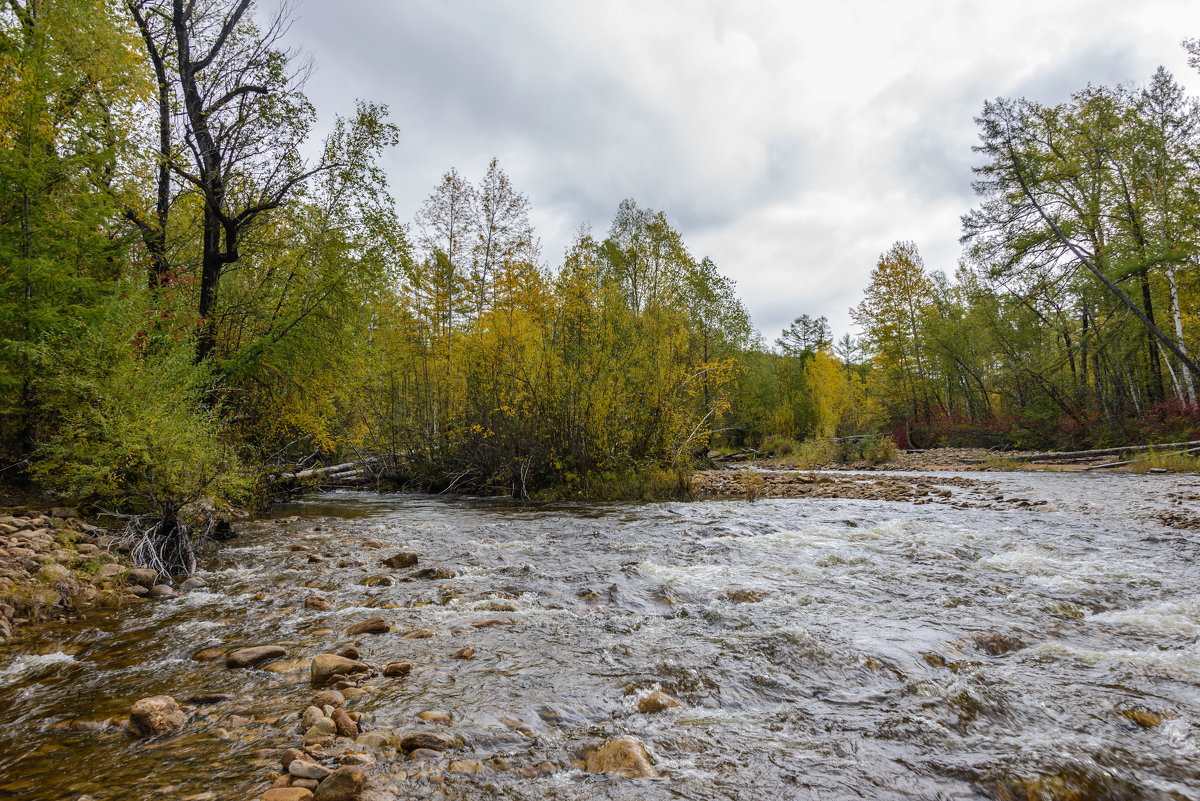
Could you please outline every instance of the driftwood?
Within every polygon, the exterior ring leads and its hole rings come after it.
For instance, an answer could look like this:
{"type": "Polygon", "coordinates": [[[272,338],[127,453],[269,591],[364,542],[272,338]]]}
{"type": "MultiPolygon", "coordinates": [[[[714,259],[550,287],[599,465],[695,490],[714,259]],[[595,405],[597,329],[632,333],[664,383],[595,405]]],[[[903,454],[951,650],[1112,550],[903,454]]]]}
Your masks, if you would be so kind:
{"type": "MultiPolygon", "coordinates": [[[[1118,456],[1146,451],[1169,450],[1174,449],[1181,452],[1200,447],[1200,441],[1129,446],[1082,451],[1064,452],[1051,452],[1001,457],[1007,461],[1028,462],[1056,462],[1065,463],[1091,460],[1097,458],[1109,456],[1118,456]]],[[[979,464],[988,461],[983,459],[963,460],[971,464],[979,464]]]]}
{"type": "MultiPolygon", "coordinates": [[[[1085,471],[1126,466],[1133,463],[1137,460],[1125,460],[1123,461],[1111,462],[1098,465],[1095,465],[1084,468],[1085,471]]],[[[1195,455],[1200,454],[1200,447],[1197,447],[1189,449],[1174,451],[1164,455],[1195,455]]]]}

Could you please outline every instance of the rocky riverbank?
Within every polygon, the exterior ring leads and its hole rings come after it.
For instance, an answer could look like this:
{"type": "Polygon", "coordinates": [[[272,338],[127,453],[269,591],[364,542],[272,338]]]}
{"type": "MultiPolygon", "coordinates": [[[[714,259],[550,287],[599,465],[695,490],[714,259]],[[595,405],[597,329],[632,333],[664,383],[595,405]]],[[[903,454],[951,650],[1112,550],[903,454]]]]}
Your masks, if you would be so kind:
{"type": "Polygon", "coordinates": [[[77,619],[94,607],[113,607],[145,597],[173,597],[178,591],[162,581],[156,572],[131,567],[116,538],[107,530],[82,521],[71,509],[55,509],[44,512],[17,506],[0,512],[0,642],[14,637],[23,626],[36,622],[77,619]]]}

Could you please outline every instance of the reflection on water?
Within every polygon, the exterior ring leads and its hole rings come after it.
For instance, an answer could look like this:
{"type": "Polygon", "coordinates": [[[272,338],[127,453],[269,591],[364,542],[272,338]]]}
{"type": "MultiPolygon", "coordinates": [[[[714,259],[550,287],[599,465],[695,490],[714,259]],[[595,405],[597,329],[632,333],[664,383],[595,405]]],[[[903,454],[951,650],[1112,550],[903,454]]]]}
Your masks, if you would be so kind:
{"type": "Polygon", "coordinates": [[[369,772],[402,795],[458,799],[1067,798],[1200,799],[1200,573],[1196,536],[1146,521],[1163,494],[1200,485],[1196,478],[1016,474],[987,476],[1005,492],[1048,501],[1047,509],[996,511],[847,500],[559,505],[335,492],[279,508],[272,518],[245,525],[242,538],[205,554],[207,588],[175,600],[140,603],[0,649],[0,797],[108,799],[215,792],[219,798],[257,798],[306,701],[308,658],[356,643],[367,662],[411,661],[415,668],[406,680],[375,678],[352,708],[372,714],[379,730],[411,728],[421,710],[447,711],[463,744],[450,758],[479,761],[479,772],[420,778],[412,760],[384,753],[369,772]],[[138,743],[104,721],[126,714],[134,699],[161,693],[181,699],[217,692],[230,698],[196,708],[183,736],[138,743]],[[665,780],[650,783],[583,773],[576,762],[582,746],[621,734],[643,739],[665,780]],[[290,657],[263,670],[236,671],[192,657],[204,648],[283,644],[290,657]],[[637,698],[658,687],[684,704],[655,715],[637,712],[637,698]],[[345,627],[379,613],[395,625],[390,635],[346,637],[345,627]],[[388,570],[378,559],[403,548],[422,554],[416,569],[388,570]],[[304,599],[316,591],[335,603],[332,612],[305,610],[304,599]],[[520,770],[545,761],[558,768],[547,776],[520,770]],[[448,658],[467,644],[476,648],[472,661],[448,658]],[[436,636],[409,640],[403,632],[421,627],[436,636]]]}

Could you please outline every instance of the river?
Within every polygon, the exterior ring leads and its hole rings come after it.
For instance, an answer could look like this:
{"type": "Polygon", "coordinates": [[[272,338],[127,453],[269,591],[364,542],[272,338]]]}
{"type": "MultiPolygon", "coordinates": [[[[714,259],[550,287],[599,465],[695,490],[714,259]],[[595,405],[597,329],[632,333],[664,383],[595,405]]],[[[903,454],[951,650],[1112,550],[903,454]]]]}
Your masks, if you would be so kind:
{"type": "Polygon", "coordinates": [[[439,762],[417,762],[393,752],[377,753],[368,775],[400,797],[460,799],[1200,799],[1200,533],[1164,527],[1153,515],[1192,504],[1200,484],[1198,476],[990,473],[978,497],[1000,494],[1046,502],[1030,508],[992,509],[845,499],[551,505],[422,496],[332,492],[276,508],[270,517],[243,524],[237,541],[203,549],[206,587],[173,600],[140,602],[72,624],[53,625],[0,648],[0,798],[183,798],[256,799],[307,700],[309,658],[356,644],[367,663],[408,660],[415,666],[407,679],[371,678],[367,696],[351,704],[382,731],[416,728],[421,710],[446,711],[463,745],[439,762]],[[164,692],[182,701],[207,692],[232,698],[195,709],[182,735],[143,742],[102,721],[127,714],[134,700],[164,692]],[[662,778],[639,781],[585,772],[577,760],[586,746],[626,734],[642,739],[662,778]],[[282,644],[290,656],[266,669],[236,670],[192,657],[204,648],[282,644]],[[346,638],[345,627],[379,613],[393,624],[393,633],[346,638]],[[654,715],[637,712],[637,699],[656,687],[682,704],[654,715]],[[421,554],[415,569],[388,570],[379,559],[402,549],[421,554]],[[312,592],[333,601],[332,612],[303,608],[312,592]],[[476,649],[471,660],[449,658],[466,645],[476,649]],[[433,631],[432,638],[403,637],[416,628],[433,631]]]}

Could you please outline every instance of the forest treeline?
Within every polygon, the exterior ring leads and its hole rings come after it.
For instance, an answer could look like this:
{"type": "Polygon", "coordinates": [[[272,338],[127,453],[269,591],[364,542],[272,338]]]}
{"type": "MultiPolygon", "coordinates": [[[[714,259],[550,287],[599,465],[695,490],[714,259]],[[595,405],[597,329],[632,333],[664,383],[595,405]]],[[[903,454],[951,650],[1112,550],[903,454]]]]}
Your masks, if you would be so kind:
{"type": "Polygon", "coordinates": [[[880,257],[854,319],[863,334],[835,341],[824,317],[802,314],[769,345],[755,331],[731,280],[710,260],[692,253],[665,213],[624,200],[603,234],[582,226],[566,252],[548,262],[530,222],[530,204],[495,159],[474,177],[448,171],[419,210],[398,210],[389,193],[379,158],[399,140],[386,108],[365,101],[315,143],[316,111],[302,92],[307,66],[281,45],[287,18],[254,18],[249,0],[9,0],[0,13],[0,481],[30,480],[86,503],[171,516],[203,496],[246,503],[288,469],[371,457],[401,487],[489,493],[608,497],[680,490],[708,451],[773,441],[879,433],[902,445],[1079,446],[1176,436],[1200,437],[1193,358],[1200,329],[1200,110],[1161,69],[1143,89],[1087,87],[1058,107],[1018,99],[988,102],[979,120],[978,207],[964,217],[964,256],[952,276],[925,268],[914,243],[898,242],[880,257]]]}

